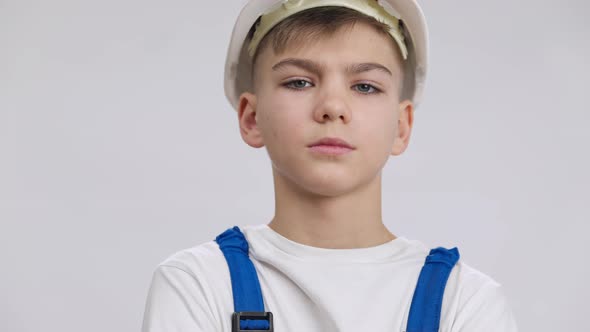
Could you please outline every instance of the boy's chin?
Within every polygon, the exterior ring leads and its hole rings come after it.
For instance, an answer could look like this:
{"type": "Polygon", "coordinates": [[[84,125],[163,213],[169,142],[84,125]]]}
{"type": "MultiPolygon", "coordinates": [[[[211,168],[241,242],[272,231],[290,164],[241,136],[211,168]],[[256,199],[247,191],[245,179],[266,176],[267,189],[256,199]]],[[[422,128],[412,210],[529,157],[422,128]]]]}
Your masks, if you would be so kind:
{"type": "Polygon", "coordinates": [[[358,190],[364,183],[358,171],[349,173],[345,172],[332,172],[310,171],[299,176],[295,175],[290,176],[292,184],[298,187],[297,190],[306,193],[310,195],[326,197],[336,197],[346,195],[358,190]]]}
{"type": "Polygon", "coordinates": [[[311,195],[325,197],[327,198],[332,197],[332,198],[344,196],[353,192],[354,192],[354,187],[345,187],[341,185],[335,185],[330,187],[324,186],[320,188],[310,188],[306,191],[311,195]]]}

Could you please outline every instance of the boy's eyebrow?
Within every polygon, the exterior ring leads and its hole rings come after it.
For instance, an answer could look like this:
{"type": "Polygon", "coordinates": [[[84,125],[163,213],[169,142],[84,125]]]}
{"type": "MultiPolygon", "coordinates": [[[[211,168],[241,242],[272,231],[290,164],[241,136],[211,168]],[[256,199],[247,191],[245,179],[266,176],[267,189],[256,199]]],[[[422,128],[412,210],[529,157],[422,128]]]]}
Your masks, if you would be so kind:
{"type": "MultiPolygon", "coordinates": [[[[272,71],[278,71],[284,67],[289,66],[293,66],[298,67],[314,74],[320,76],[323,66],[320,65],[310,60],[305,59],[293,58],[289,58],[281,60],[272,67],[272,71]]],[[[394,76],[389,69],[381,64],[375,63],[369,62],[371,63],[363,63],[353,64],[346,67],[346,72],[350,74],[356,74],[372,70],[379,70],[391,76],[394,76]]]]}
{"type": "Polygon", "coordinates": [[[352,74],[356,74],[372,70],[379,70],[391,76],[393,76],[392,72],[386,67],[383,65],[376,63],[361,63],[357,64],[353,64],[347,67],[347,72],[352,74]]]}
{"type": "Polygon", "coordinates": [[[322,66],[310,60],[294,58],[286,58],[273,65],[272,70],[277,71],[281,70],[283,67],[292,66],[298,67],[319,76],[322,70],[322,66]]]}

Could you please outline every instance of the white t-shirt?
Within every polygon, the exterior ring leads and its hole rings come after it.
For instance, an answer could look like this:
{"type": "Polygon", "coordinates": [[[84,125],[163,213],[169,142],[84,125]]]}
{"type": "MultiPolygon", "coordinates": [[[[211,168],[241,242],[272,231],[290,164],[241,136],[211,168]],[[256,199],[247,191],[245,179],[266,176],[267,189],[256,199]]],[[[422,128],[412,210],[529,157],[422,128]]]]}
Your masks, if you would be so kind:
{"type": "MultiPolygon", "coordinates": [[[[390,242],[369,248],[347,249],[330,249],[307,246],[290,240],[277,233],[265,224],[240,227],[249,244],[249,254],[258,274],[266,310],[273,313],[275,332],[344,332],[351,331],[398,332],[405,331],[413,293],[424,261],[430,250],[423,243],[400,236],[390,242]]],[[[228,265],[217,243],[210,241],[176,253],[159,264],[154,273],[145,308],[142,332],[230,332],[233,301],[230,275],[228,265]]],[[[517,328],[510,308],[500,285],[488,276],[469,266],[460,259],[450,274],[443,297],[440,332],[516,332],[517,328]]]]}

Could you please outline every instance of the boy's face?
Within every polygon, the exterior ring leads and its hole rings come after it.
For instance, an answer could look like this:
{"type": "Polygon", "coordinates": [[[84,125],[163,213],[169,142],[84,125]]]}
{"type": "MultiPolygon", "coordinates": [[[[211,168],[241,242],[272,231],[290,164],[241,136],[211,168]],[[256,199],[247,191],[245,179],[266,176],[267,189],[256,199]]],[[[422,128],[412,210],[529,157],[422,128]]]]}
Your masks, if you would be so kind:
{"type": "Polygon", "coordinates": [[[399,54],[389,36],[379,34],[370,26],[360,23],[350,28],[341,29],[332,35],[299,48],[289,48],[281,54],[275,54],[271,47],[266,47],[259,55],[256,70],[256,94],[246,92],[240,96],[239,115],[241,134],[245,142],[254,147],[266,146],[274,171],[308,191],[323,195],[340,195],[373,181],[380,172],[390,155],[400,155],[408,144],[413,118],[413,107],[411,101],[400,101],[400,78],[401,72],[399,54]],[[346,141],[355,148],[342,155],[331,155],[314,152],[309,145],[324,137],[336,137],[346,141]]]}

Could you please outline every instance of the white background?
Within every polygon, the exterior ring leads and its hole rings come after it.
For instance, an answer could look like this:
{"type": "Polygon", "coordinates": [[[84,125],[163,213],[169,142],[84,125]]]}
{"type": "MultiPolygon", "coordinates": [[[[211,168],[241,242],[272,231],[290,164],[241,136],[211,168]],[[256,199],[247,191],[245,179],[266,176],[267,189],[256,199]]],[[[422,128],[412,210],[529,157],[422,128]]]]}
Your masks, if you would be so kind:
{"type": "MultiPolygon", "coordinates": [[[[158,263],[176,251],[208,241],[230,226],[266,223],[272,218],[274,206],[270,163],[264,149],[249,148],[239,136],[236,114],[224,98],[222,81],[224,60],[231,29],[244,1],[119,0],[87,1],[0,0],[0,331],[91,331],[139,331],[152,271],[158,263]]],[[[392,232],[436,246],[458,246],[466,262],[494,278],[505,287],[521,331],[590,331],[588,300],[590,296],[587,242],[589,216],[589,112],[588,101],[590,4],[581,0],[423,1],[422,6],[429,22],[431,42],[430,72],[423,102],[417,113],[410,147],[402,156],[391,159],[384,170],[383,219],[392,232]]]]}

